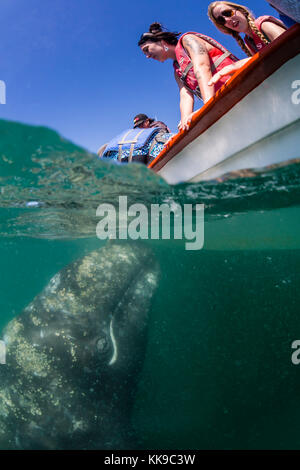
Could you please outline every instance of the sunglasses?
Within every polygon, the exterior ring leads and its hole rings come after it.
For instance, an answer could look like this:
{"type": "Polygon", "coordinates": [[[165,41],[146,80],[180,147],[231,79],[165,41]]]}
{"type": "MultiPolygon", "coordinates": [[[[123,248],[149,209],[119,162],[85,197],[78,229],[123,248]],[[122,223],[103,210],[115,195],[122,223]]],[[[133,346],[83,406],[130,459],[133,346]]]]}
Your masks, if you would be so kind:
{"type": "Polygon", "coordinates": [[[235,10],[231,9],[227,9],[229,10],[224,10],[221,14],[221,15],[216,18],[215,19],[217,23],[223,26],[225,26],[226,22],[226,18],[232,18],[230,17],[234,16],[235,10]]]}

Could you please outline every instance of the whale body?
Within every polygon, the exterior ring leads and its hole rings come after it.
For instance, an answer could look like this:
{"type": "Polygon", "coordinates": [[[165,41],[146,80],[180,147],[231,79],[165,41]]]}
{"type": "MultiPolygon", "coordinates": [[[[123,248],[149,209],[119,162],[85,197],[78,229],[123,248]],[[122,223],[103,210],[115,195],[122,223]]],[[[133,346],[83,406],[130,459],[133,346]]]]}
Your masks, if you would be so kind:
{"type": "Polygon", "coordinates": [[[54,276],[42,292],[15,318],[4,329],[3,337],[6,347],[6,364],[0,366],[0,449],[113,449],[132,448],[134,444],[134,434],[130,426],[130,416],[139,374],[142,368],[145,352],[148,314],[152,298],[158,283],[159,269],[152,253],[145,245],[134,243],[119,243],[109,242],[104,247],[89,254],[67,266],[54,276]]]}

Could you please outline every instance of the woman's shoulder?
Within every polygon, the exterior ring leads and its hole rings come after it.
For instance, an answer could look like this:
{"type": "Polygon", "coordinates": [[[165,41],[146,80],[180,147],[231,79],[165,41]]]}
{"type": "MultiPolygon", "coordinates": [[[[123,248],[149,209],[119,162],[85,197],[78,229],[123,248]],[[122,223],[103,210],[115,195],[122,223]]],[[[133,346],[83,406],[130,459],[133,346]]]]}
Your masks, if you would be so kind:
{"type": "Polygon", "coordinates": [[[285,29],[287,29],[286,28],[283,22],[279,19],[273,16],[269,15],[262,15],[255,19],[255,23],[256,25],[260,30],[261,25],[265,22],[270,22],[282,27],[285,29]]]}
{"type": "Polygon", "coordinates": [[[184,33],[180,36],[179,41],[183,41],[181,40],[188,38],[195,36],[197,37],[201,36],[201,33],[196,32],[192,31],[189,31],[184,33]]]}
{"type": "Polygon", "coordinates": [[[182,45],[188,45],[189,41],[192,41],[196,39],[197,41],[209,46],[210,48],[210,45],[216,45],[217,43],[216,44],[212,44],[212,39],[204,34],[198,32],[190,31],[185,33],[179,38],[179,44],[182,45]]]}

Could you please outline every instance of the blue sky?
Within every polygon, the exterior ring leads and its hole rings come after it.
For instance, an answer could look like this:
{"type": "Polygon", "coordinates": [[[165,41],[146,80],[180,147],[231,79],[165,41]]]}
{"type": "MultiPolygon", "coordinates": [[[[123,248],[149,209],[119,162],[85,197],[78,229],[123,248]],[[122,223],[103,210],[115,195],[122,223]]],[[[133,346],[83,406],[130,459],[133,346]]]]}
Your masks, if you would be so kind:
{"type": "MultiPolygon", "coordinates": [[[[175,131],[179,120],[178,91],[173,76],[171,60],[162,64],[145,58],[137,46],[138,39],[153,21],[160,21],[167,29],[175,31],[198,31],[210,35],[221,42],[241,59],[245,56],[232,38],[218,32],[207,17],[207,7],[211,1],[192,0],[180,1],[160,0],[123,2],[119,1],[96,0],[0,0],[1,11],[0,16],[0,79],[6,82],[6,105],[0,104],[1,118],[32,124],[51,127],[70,140],[92,151],[121,131],[132,126],[133,117],[140,112],[164,121],[175,131]]],[[[249,0],[246,4],[258,16],[265,14],[278,14],[263,0],[249,0]]]]}

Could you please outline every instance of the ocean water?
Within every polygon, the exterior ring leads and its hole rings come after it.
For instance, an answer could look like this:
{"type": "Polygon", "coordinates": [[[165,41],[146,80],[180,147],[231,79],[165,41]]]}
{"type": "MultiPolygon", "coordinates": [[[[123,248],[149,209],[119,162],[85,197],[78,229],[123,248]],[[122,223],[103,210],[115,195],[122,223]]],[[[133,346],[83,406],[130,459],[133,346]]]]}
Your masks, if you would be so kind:
{"type": "Polygon", "coordinates": [[[182,240],[147,240],[159,263],[161,274],[159,286],[152,303],[147,334],[146,356],[135,397],[132,420],[138,439],[137,447],[147,449],[299,449],[300,394],[300,365],[293,364],[291,343],[300,338],[300,242],[300,164],[296,162],[270,169],[231,175],[219,181],[171,186],[142,165],[119,166],[99,161],[95,156],[67,141],[51,130],[0,120],[0,260],[0,330],[40,293],[52,276],[69,263],[106,243],[96,238],[96,209],[101,202],[117,205],[119,195],[127,195],[128,203],[159,204],[192,204],[201,203],[205,204],[204,247],[198,251],[187,251],[182,240]]]}

